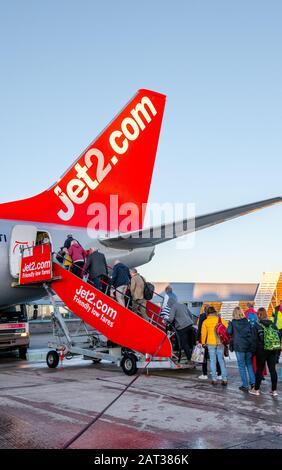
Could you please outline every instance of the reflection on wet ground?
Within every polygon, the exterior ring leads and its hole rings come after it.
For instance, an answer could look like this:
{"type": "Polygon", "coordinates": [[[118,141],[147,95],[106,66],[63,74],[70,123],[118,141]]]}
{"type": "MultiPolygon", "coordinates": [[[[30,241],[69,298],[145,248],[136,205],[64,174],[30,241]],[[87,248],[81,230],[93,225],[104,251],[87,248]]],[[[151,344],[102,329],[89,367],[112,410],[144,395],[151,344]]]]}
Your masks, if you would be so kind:
{"type": "MultiPolygon", "coordinates": [[[[238,390],[240,383],[235,361],[228,361],[229,383],[227,388],[220,385],[212,386],[208,381],[200,381],[201,368],[179,371],[155,370],[141,376],[127,392],[84,434],[71,446],[74,448],[113,449],[132,448],[175,448],[179,449],[202,448],[282,448],[282,422],[281,411],[282,389],[280,381],[281,398],[273,399],[269,393],[269,377],[262,386],[262,396],[253,397],[238,390]]],[[[76,358],[59,365],[57,369],[49,369],[45,362],[47,348],[46,343],[42,342],[42,348],[30,349],[26,360],[19,359],[16,353],[0,353],[0,385],[1,401],[0,424],[0,448],[60,448],[79,431],[109,403],[118,395],[131,380],[120,369],[109,363],[93,364],[80,358],[76,358]]],[[[36,345],[41,345],[38,337],[36,345]]]]}

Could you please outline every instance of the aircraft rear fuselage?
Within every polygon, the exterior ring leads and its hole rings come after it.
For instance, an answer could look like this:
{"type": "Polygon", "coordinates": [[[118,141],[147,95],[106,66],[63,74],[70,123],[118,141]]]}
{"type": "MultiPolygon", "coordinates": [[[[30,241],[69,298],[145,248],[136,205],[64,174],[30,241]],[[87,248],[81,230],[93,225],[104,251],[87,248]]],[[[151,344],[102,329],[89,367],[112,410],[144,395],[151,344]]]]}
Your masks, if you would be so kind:
{"type": "Polygon", "coordinates": [[[50,238],[53,252],[57,252],[64,244],[67,234],[71,233],[87,251],[90,247],[98,248],[100,252],[104,253],[106,257],[108,266],[112,266],[115,260],[118,259],[131,267],[139,266],[150,261],[154,254],[154,247],[146,247],[133,250],[124,250],[108,248],[102,245],[99,240],[99,232],[97,232],[97,238],[95,239],[89,237],[86,229],[81,229],[52,224],[46,224],[24,221],[16,222],[18,221],[0,220],[0,308],[6,306],[36,300],[45,296],[46,294],[45,290],[37,287],[27,288],[21,287],[19,288],[11,287],[12,282],[15,282],[16,278],[11,275],[10,258],[14,256],[19,260],[20,247],[25,245],[26,240],[24,227],[35,226],[38,232],[47,232],[50,238]],[[19,240],[12,240],[13,229],[20,224],[20,232],[19,240]]]}

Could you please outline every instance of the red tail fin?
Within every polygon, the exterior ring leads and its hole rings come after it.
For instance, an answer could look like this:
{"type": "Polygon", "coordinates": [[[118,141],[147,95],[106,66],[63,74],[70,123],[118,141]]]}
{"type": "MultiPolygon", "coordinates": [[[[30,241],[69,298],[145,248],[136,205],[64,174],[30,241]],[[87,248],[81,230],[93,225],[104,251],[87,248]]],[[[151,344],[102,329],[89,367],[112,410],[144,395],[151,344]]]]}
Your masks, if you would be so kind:
{"type": "Polygon", "coordinates": [[[147,203],[165,103],[165,95],[147,90],[140,90],[106,128],[90,145],[82,154],[74,164],[61,178],[54,186],[38,195],[24,200],[0,204],[0,218],[62,224],[72,226],[87,227],[95,212],[94,203],[102,203],[107,212],[107,216],[104,220],[103,226],[99,225],[100,230],[115,230],[120,228],[120,224],[125,215],[127,206],[123,206],[123,216],[119,211],[123,204],[134,203],[139,212],[138,225],[134,229],[141,228],[143,220],[142,204],[147,203]],[[109,212],[110,202],[114,203],[114,221],[109,212]]]}

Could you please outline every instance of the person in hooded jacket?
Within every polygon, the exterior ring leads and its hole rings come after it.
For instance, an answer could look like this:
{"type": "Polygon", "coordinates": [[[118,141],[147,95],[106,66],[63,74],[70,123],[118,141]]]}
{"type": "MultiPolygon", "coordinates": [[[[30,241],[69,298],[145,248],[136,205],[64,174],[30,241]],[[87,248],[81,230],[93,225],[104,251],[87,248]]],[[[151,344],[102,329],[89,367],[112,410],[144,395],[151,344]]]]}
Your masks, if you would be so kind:
{"type": "Polygon", "coordinates": [[[277,388],[277,383],[278,379],[276,370],[275,366],[276,362],[277,352],[278,349],[270,350],[265,350],[264,338],[264,334],[265,328],[272,328],[278,332],[278,329],[268,317],[267,312],[264,308],[259,308],[257,313],[258,321],[255,325],[257,332],[257,345],[256,354],[257,366],[257,370],[255,378],[255,387],[249,391],[249,393],[256,396],[260,396],[260,387],[263,375],[262,373],[266,362],[270,373],[272,388],[270,393],[274,397],[278,397],[277,388]]]}
{"type": "Polygon", "coordinates": [[[69,254],[73,262],[72,267],[72,273],[81,278],[83,277],[83,270],[85,262],[87,255],[86,251],[83,248],[76,240],[72,240],[70,247],[68,250],[68,254],[69,254]]]}
{"type": "Polygon", "coordinates": [[[233,312],[232,319],[229,323],[227,330],[227,333],[232,337],[233,347],[237,359],[238,367],[242,382],[242,385],[238,388],[242,391],[249,392],[249,387],[253,388],[255,384],[255,376],[252,364],[252,356],[256,348],[255,331],[251,331],[253,327],[240,307],[236,307],[233,312]],[[247,373],[249,378],[249,385],[248,383],[247,373]]]}
{"type": "Polygon", "coordinates": [[[254,308],[254,303],[250,302],[248,302],[247,305],[247,310],[245,312],[245,317],[253,324],[257,322],[257,313],[254,308]]]}
{"type": "MultiPolygon", "coordinates": [[[[203,321],[207,319],[207,311],[210,306],[211,305],[207,304],[204,307],[203,311],[200,315],[198,321],[197,330],[197,334],[196,339],[197,343],[201,343],[201,333],[203,321]]],[[[204,354],[204,359],[202,365],[202,373],[198,378],[201,380],[207,380],[208,378],[208,362],[209,356],[208,349],[206,346],[204,349],[205,353],[204,354]]],[[[217,379],[220,380],[222,379],[220,366],[218,361],[218,357],[216,359],[217,379]]]]}
{"type": "MultiPolygon", "coordinates": [[[[207,310],[207,318],[203,321],[201,331],[201,342],[202,346],[207,345],[209,353],[212,378],[212,385],[217,385],[216,361],[216,357],[218,360],[220,365],[222,376],[222,385],[225,386],[227,385],[227,370],[224,359],[224,346],[221,341],[219,336],[216,333],[216,326],[219,321],[219,316],[217,312],[213,306],[209,306],[207,310]]],[[[227,328],[227,322],[223,319],[221,319],[222,324],[227,328]]]]}

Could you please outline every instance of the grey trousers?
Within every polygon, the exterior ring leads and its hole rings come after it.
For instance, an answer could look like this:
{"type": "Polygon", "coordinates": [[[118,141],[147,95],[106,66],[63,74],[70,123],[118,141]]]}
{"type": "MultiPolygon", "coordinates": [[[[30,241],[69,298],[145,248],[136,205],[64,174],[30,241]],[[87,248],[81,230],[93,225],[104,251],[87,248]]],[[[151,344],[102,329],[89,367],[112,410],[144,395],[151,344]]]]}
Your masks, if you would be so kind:
{"type": "Polygon", "coordinates": [[[143,319],[148,320],[148,317],[146,313],[146,301],[145,299],[141,299],[139,300],[133,300],[132,303],[132,309],[134,313],[136,313],[143,318],[143,319]]]}

